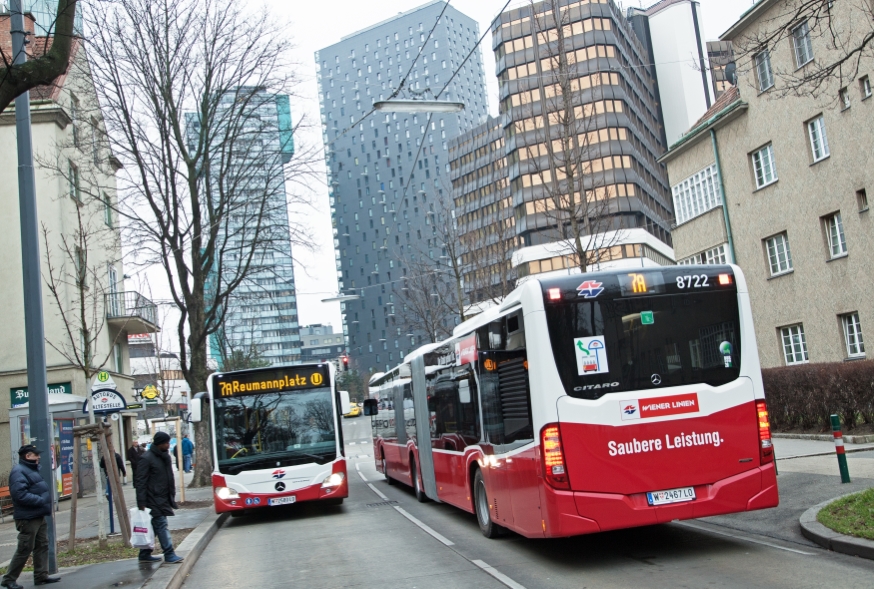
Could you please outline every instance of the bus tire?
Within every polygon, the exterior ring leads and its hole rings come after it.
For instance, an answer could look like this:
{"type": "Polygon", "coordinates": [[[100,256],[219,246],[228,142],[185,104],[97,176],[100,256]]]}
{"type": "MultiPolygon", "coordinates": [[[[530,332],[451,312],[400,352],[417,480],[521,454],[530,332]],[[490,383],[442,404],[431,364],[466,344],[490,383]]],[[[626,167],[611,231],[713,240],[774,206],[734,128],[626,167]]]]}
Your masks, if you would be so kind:
{"type": "Polygon", "coordinates": [[[474,489],[474,504],[477,521],[481,531],[485,537],[492,539],[505,535],[507,529],[492,521],[490,504],[483,476],[481,471],[478,468],[475,473],[473,485],[474,489]]]}
{"type": "Polygon", "coordinates": [[[388,485],[394,485],[395,481],[388,475],[387,468],[387,463],[383,452],[381,455],[381,459],[382,467],[385,478],[388,485]]]}
{"type": "Polygon", "coordinates": [[[414,490],[417,501],[421,503],[427,502],[428,498],[423,489],[421,479],[418,475],[417,465],[414,459],[411,457],[410,461],[411,467],[411,476],[414,490]]]}
{"type": "Polygon", "coordinates": [[[343,504],[344,500],[344,498],[340,497],[342,498],[334,498],[323,500],[324,505],[331,506],[339,506],[343,504]]]}
{"type": "Polygon", "coordinates": [[[231,513],[230,511],[231,517],[236,518],[246,515],[246,511],[232,511],[231,513]]]}

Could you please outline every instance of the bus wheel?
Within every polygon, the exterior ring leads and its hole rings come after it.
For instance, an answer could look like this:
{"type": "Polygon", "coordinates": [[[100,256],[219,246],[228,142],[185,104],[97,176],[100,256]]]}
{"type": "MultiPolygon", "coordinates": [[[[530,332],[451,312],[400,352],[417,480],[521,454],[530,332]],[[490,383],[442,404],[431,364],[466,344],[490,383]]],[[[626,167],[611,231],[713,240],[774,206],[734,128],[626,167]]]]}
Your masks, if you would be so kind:
{"type": "Polygon", "coordinates": [[[229,513],[231,513],[231,517],[236,518],[246,515],[246,511],[233,511],[229,513]]]}
{"type": "Polygon", "coordinates": [[[340,497],[342,498],[334,498],[323,500],[323,504],[329,506],[339,506],[343,504],[344,498],[340,497]]]}
{"type": "Polygon", "coordinates": [[[410,462],[411,466],[411,477],[413,480],[413,488],[415,492],[416,499],[421,503],[427,502],[428,498],[423,489],[421,479],[418,475],[418,469],[415,461],[411,458],[410,462]]]}
{"type": "Polygon", "coordinates": [[[381,457],[382,469],[386,480],[389,485],[394,485],[395,481],[388,475],[387,468],[387,463],[383,453],[381,457]]]}
{"type": "Polygon", "coordinates": [[[482,533],[488,538],[496,538],[505,534],[506,529],[491,520],[489,501],[482,473],[478,468],[474,478],[474,504],[478,523],[482,533]]]}

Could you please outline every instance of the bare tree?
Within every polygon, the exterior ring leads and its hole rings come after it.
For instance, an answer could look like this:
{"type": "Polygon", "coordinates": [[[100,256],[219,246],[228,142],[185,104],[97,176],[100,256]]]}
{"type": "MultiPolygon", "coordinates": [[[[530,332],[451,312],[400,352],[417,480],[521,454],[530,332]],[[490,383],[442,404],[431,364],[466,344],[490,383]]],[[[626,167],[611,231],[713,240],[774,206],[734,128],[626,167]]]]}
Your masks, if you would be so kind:
{"type": "Polygon", "coordinates": [[[406,336],[413,336],[424,333],[428,341],[433,343],[451,336],[459,310],[455,304],[456,290],[455,285],[448,278],[446,264],[441,265],[439,258],[435,260],[422,252],[398,254],[398,259],[407,270],[407,274],[395,284],[394,292],[399,301],[393,312],[399,317],[399,323],[406,336]]]}
{"type": "MultiPolygon", "coordinates": [[[[56,79],[67,71],[73,51],[74,39],[74,25],[78,0],[58,0],[58,7],[51,37],[37,37],[35,44],[31,44],[33,54],[22,64],[13,64],[15,59],[10,46],[0,45],[0,113],[2,113],[16,97],[34,88],[53,85],[56,79]]],[[[0,3],[0,9],[6,9],[11,4],[8,0],[0,3]]],[[[3,19],[7,24],[9,19],[3,19]]]]}
{"type": "Polygon", "coordinates": [[[470,229],[461,233],[459,248],[461,253],[460,257],[464,273],[464,286],[470,305],[486,302],[498,303],[515,288],[516,273],[511,264],[511,257],[518,245],[512,210],[508,213],[498,207],[498,210],[485,213],[486,220],[482,224],[482,229],[470,229]]]}
{"type": "MultiPolygon", "coordinates": [[[[238,4],[205,0],[96,0],[84,19],[94,27],[89,49],[94,79],[105,114],[111,147],[123,164],[119,210],[129,228],[127,239],[140,264],[157,264],[165,271],[174,303],[181,313],[177,327],[182,372],[193,392],[205,390],[208,373],[208,338],[218,331],[238,289],[258,270],[270,264],[273,251],[290,242],[305,246],[311,244],[305,224],[293,224],[289,235],[285,186],[313,178],[314,152],[298,148],[289,166],[286,149],[268,138],[278,135],[289,140],[295,129],[276,129],[263,114],[275,108],[274,94],[292,92],[296,83],[293,64],[288,63],[289,35],[266,10],[251,11],[238,4]]],[[[209,413],[195,429],[201,451],[192,486],[210,485],[212,458],[209,413]]]]}
{"type": "MultiPolygon", "coordinates": [[[[516,121],[514,131],[518,134],[533,132],[527,136],[526,144],[518,150],[524,175],[522,184],[537,187],[543,196],[530,204],[528,213],[539,217],[550,238],[565,249],[570,251],[573,264],[583,273],[599,259],[600,252],[614,245],[621,237],[616,231],[618,199],[613,188],[605,184],[603,171],[622,166],[622,155],[615,156],[609,150],[609,140],[620,139],[617,129],[598,129],[602,114],[612,111],[600,90],[603,86],[619,83],[616,72],[600,72],[584,75],[576,71],[576,62],[588,48],[575,52],[568,38],[571,34],[570,9],[559,5],[558,0],[546,0],[547,8],[533,18],[530,41],[535,54],[537,89],[524,93],[520,107],[526,118],[516,121]]],[[[530,0],[532,14],[538,14],[530,0]]]]}
{"type": "Polygon", "coordinates": [[[863,73],[870,69],[870,61],[874,54],[874,4],[869,0],[784,0],[771,3],[769,10],[752,29],[732,39],[740,70],[752,71],[756,69],[756,57],[765,53],[769,55],[785,49],[797,53],[783,66],[775,66],[772,71],[776,87],[769,97],[802,96],[827,97],[831,102],[838,99],[837,89],[850,85],[863,73]],[[806,60],[805,48],[815,42],[820,47],[825,46],[826,51],[817,51],[808,63],[801,63],[799,59],[806,60]]]}

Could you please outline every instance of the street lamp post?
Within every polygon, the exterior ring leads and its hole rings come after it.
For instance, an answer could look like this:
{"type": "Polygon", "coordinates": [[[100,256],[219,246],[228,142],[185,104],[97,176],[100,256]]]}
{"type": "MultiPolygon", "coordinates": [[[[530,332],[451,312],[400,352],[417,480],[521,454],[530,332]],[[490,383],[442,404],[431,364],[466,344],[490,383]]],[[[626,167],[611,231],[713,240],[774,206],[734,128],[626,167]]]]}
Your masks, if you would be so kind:
{"type": "MultiPolygon", "coordinates": [[[[52,429],[48,398],[41,282],[41,267],[32,143],[29,92],[25,91],[15,98],[15,113],[17,138],[18,178],[22,256],[22,280],[24,304],[27,373],[29,393],[29,413],[30,435],[34,444],[42,453],[44,457],[39,466],[39,472],[54,496],[56,491],[51,456],[52,429]]],[[[21,0],[11,0],[10,16],[13,64],[20,65],[26,62],[25,46],[27,42],[21,0]]],[[[46,517],[49,552],[49,573],[57,573],[56,536],[53,513],[46,517]]]]}

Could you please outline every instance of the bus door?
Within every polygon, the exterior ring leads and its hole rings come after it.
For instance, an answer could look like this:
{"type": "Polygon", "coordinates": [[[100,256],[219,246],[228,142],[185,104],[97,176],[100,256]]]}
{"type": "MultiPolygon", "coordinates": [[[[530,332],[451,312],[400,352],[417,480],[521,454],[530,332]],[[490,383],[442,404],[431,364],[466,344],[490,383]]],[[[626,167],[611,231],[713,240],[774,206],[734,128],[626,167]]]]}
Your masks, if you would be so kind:
{"type": "MultiPolygon", "coordinates": [[[[394,442],[394,459],[398,473],[409,474],[409,458],[407,448],[407,432],[405,424],[405,416],[403,390],[404,386],[399,381],[395,381],[390,393],[393,402],[394,442]]],[[[402,478],[406,479],[406,475],[402,478]]]]}

